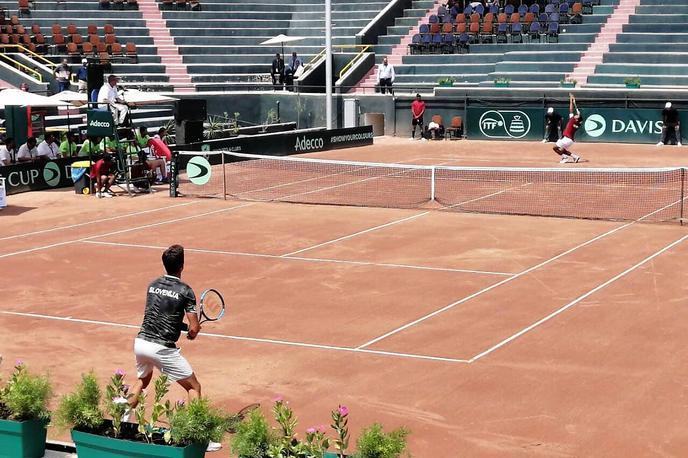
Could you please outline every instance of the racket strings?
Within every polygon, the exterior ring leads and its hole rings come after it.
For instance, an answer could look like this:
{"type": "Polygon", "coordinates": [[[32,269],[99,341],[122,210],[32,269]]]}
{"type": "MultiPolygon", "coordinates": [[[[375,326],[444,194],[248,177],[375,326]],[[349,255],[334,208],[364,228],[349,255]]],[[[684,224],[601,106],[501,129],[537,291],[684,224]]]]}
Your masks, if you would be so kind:
{"type": "Polygon", "coordinates": [[[216,319],[222,316],[224,309],[224,303],[222,299],[218,294],[213,291],[209,291],[202,299],[202,314],[204,315],[209,319],[216,319]]]}

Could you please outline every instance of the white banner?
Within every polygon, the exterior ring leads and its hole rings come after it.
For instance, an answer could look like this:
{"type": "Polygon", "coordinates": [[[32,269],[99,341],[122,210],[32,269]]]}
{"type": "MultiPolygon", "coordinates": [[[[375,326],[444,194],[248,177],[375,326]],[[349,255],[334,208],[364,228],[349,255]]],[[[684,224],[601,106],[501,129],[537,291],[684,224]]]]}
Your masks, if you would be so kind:
{"type": "Polygon", "coordinates": [[[6,203],[6,193],[5,182],[5,178],[0,177],[0,209],[4,208],[7,204],[6,203]]]}

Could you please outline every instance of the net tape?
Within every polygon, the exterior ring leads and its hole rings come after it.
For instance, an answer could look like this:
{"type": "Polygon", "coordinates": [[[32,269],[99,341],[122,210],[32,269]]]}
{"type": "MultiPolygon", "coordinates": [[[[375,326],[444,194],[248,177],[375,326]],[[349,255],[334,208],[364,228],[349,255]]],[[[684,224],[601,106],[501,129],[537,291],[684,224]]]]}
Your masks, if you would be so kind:
{"type": "Polygon", "coordinates": [[[253,201],[275,201],[301,203],[401,208],[427,208],[435,205],[439,210],[453,211],[613,220],[668,221],[682,221],[685,202],[686,169],[679,167],[651,168],[562,168],[474,167],[439,166],[348,161],[286,156],[268,156],[219,151],[207,152],[178,152],[178,163],[182,169],[194,156],[203,156],[210,165],[209,177],[201,183],[182,170],[177,175],[178,193],[188,196],[231,198],[253,201]]]}

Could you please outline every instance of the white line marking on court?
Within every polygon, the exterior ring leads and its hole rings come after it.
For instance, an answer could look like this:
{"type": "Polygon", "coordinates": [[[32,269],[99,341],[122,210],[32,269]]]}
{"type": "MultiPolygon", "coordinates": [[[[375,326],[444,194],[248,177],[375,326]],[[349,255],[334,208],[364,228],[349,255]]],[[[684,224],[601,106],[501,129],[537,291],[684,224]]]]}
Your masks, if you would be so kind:
{"type": "Polygon", "coordinates": [[[134,227],[97,235],[60,242],[48,245],[41,246],[0,255],[0,259],[17,255],[24,254],[51,248],[94,239],[98,238],[105,237],[157,226],[166,224],[173,223],[210,215],[242,208],[247,206],[254,205],[253,202],[239,205],[194,215],[167,220],[134,227]]]}
{"type": "Polygon", "coordinates": [[[425,211],[420,213],[396,220],[380,225],[369,228],[361,231],[324,242],[308,247],[288,253],[281,255],[283,257],[287,257],[307,251],[344,240],[348,239],[367,233],[404,222],[423,216],[431,212],[429,211],[425,211]]]}
{"type": "Polygon", "coordinates": [[[527,186],[533,183],[526,183],[519,185],[515,186],[480,197],[448,206],[447,208],[454,208],[458,206],[463,205],[481,200],[488,198],[505,193],[509,191],[527,186]]]}
{"type": "Polygon", "coordinates": [[[8,240],[16,238],[21,238],[55,231],[62,230],[110,221],[133,216],[141,215],[168,209],[197,204],[201,202],[198,201],[194,201],[183,203],[136,212],[105,218],[69,225],[56,227],[37,231],[30,232],[4,237],[0,237],[0,241],[8,240]]]}
{"type": "MultiPolygon", "coordinates": [[[[336,351],[387,356],[392,356],[401,358],[427,360],[436,361],[458,363],[468,363],[468,360],[424,355],[373,350],[361,350],[356,348],[328,345],[273,339],[219,334],[202,332],[201,336],[257,343],[261,343],[336,351]]],[[[64,317],[24,312],[0,311],[0,313],[13,316],[63,321],[85,324],[91,324],[130,329],[139,329],[141,326],[112,322],[64,317]]]]}
{"type": "Polygon", "coordinates": [[[686,235],[675,241],[649,256],[627,269],[563,306],[548,315],[484,351],[471,358],[468,362],[473,362],[491,353],[533,329],[558,315],[582,301],[593,294],[601,290],[648,262],[679,244],[688,238],[688,235],[686,235]]]}
{"type": "MultiPolygon", "coordinates": [[[[378,263],[366,261],[343,260],[337,259],[317,258],[293,256],[287,257],[276,255],[257,253],[238,252],[208,249],[201,249],[185,247],[185,251],[190,252],[246,257],[252,257],[298,261],[311,262],[348,264],[362,266],[385,267],[447,272],[465,273],[504,276],[511,276],[516,274],[512,273],[463,269],[423,266],[388,263],[378,263]]],[[[163,246],[136,244],[90,240],[84,240],[83,243],[130,248],[156,249],[157,250],[167,248],[163,246]]]]}
{"type": "Polygon", "coordinates": [[[474,298],[512,281],[537,269],[553,262],[577,250],[627,227],[636,222],[631,222],[615,228],[593,238],[525,270],[478,291],[472,294],[454,302],[442,308],[421,317],[367,342],[356,348],[361,349],[371,345],[435,316],[440,314],[474,298]]]}

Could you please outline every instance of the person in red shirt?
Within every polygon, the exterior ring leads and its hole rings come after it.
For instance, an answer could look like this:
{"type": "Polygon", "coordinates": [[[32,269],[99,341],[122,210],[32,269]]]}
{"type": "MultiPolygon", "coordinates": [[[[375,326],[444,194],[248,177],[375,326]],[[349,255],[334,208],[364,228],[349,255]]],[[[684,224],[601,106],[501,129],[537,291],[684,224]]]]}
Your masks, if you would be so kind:
{"type": "Polygon", "coordinates": [[[568,149],[574,144],[574,138],[577,131],[582,125],[583,118],[579,110],[576,108],[574,114],[575,99],[570,94],[569,119],[563,132],[563,137],[557,141],[555,146],[553,149],[561,158],[560,163],[577,163],[582,159],[577,155],[568,149]]]}
{"type": "Polygon", "coordinates": [[[96,181],[96,198],[110,198],[114,196],[110,189],[115,181],[115,176],[112,172],[113,163],[111,154],[105,154],[102,159],[99,160],[93,164],[90,175],[91,179],[96,181]]]}
{"type": "Polygon", "coordinates": [[[412,139],[415,139],[416,126],[419,125],[420,127],[420,137],[423,138],[423,116],[426,108],[425,103],[422,99],[420,94],[416,94],[416,99],[412,102],[411,106],[412,116],[412,139]]]}

